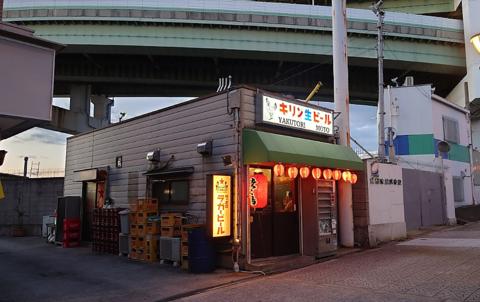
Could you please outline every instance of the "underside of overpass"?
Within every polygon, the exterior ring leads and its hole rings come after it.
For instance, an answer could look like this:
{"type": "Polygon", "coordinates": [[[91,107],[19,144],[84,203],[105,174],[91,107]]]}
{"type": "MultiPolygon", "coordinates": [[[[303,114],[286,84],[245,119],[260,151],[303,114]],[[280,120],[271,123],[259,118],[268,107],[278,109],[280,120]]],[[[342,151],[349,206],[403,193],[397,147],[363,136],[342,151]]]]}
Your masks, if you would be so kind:
{"type": "MultiPolygon", "coordinates": [[[[113,96],[200,96],[215,91],[218,85],[218,78],[232,75],[233,84],[247,84],[272,91],[293,95],[298,98],[304,98],[319,80],[324,84],[316,99],[331,101],[333,85],[332,60],[331,56],[318,56],[314,59],[303,55],[304,60],[265,58],[260,60],[261,54],[251,54],[257,59],[244,56],[233,56],[231,52],[227,55],[221,51],[210,51],[204,55],[194,50],[183,50],[183,55],[174,50],[165,50],[165,54],[114,54],[120,47],[112,48],[111,53],[102,53],[101,49],[85,48],[81,53],[62,53],[57,56],[55,78],[55,95],[60,96],[70,95],[70,85],[82,83],[91,85],[92,93],[113,96]]],[[[376,61],[351,58],[349,69],[351,102],[375,105],[377,97],[377,76],[376,61]]],[[[436,93],[440,95],[446,95],[464,75],[460,72],[446,74],[429,72],[427,65],[422,71],[417,64],[410,66],[392,61],[386,62],[385,77],[387,81],[398,76],[400,83],[405,76],[414,76],[416,83],[431,83],[437,88],[436,93]]],[[[445,70],[450,70],[446,65],[445,70]]]]}
{"type": "MultiPolygon", "coordinates": [[[[32,6],[17,0],[6,0],[5,20],[32,28],[37,36],[68,45],[56,58],[54,94],[58,96],[73,96],[72,91],[76,91],[74,99],[88,99],[95,94],[103,112],[109,112],[110,96],[199,96],[216,91],[219,77],[232,76],[233,85],[245,84],[303,99],[320,80],[324,85],[315,99],[332,102],[333,90],[331,31],[331,11],[328,7],[244,1],[223,1],[192,0],[188,2],[166,0],[145,4],[139,0],[126,2],[94,4],[73,0],[57,5],[57,1],[37,0],[32,6]]],[[[385,84],[390,84],[389,80],[396,77],[401,84],[406,76],[414,76],[416,84],[432,83],[438,95],[446,96],[465,75],[464,41],[461,21],[455,20],[389,12],[385,21],[385,84]]],[[[348,11],[349,76],[351,103],[377,105],[376,18],[370,10],[358,9],[348,11]]],[[[85,115],[89,108],[89,104],[78,104],[79,114],[85,115]]],[[[60,113],[55,115],[69,121],[67,114],[60,113]]],[[[87,129],[96,126],[89,122],[87,129]]],[[[360,5],[366,1],[356,1],[360,5]]]]}

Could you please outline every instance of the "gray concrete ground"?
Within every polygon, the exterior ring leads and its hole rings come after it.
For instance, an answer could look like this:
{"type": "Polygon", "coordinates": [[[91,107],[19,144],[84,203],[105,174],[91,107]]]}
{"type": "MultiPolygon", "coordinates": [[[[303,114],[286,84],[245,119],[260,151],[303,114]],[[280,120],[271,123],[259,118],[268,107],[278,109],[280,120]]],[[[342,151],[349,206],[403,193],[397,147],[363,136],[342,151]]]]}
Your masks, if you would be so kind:
{"type": "Polygon", "coordinates": [[[245,274],[236,274],[220,271],[213,274],[197,275],[187,273],[167,265],[135,262],[119,256],[92,254],[88,247],[66,249],[45,243],[43,239],[30,237],[22,238],[0,237],[0,302],[21,301],[33,301],[37,302],[48,301],[68,301],[72,302],[89,301],[157,301],[188,292],[237,281],[252,276],[245,274]]]}
{"type": "Polygon", "coordinates": [[[480,224],[477,223],[426,234],[419,238],[400,244],[389,244],[380,248],[353,254],[298,270],[244,282],[234,285],[211,290],[182,299],[187,301],[356,301],[480,301],[480,249],[477,244],[480,238],[480,224]]]}
{"type": "Polygon", "coordinates": [[[381,301],[480,301],[480,249],[478,245],[480,237],[480,222],[460,227],[450,228],[422,235],[418,238],[398,244],[392,243],[376,249],[359,252],[297,270],[279,274],[251,279],[251,275],[222,272],[204,275],[187,274],[178,269],[157,264],[147,264],[129,261],[125,258],[108,255],[93,255],[88,248],[64,249],[45,244],[38,238],[15,238],[0,237],[0,302],[18,301],[160,301],[183,295],[185,301],[381,301]]]}

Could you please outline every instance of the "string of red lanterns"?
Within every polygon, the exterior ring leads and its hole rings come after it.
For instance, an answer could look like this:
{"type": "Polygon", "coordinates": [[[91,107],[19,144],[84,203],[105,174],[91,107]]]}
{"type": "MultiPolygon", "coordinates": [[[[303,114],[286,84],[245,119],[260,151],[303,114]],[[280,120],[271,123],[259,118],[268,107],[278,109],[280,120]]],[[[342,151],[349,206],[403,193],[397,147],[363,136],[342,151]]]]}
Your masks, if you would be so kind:
{"type": "Polygon", "coordinates": [[[301,178],[308,178],[311,174],[314,179],[318,180],[322,178],[326,180],[332,180],[338,181],[342,180],[345,182],[349,182],[353,184],[357,183],[358,179],[358,175],[347,170],[343,171],[337,169],[333,170],[328,168],[323,170],[323,172],[321,168],[315,167],[311,169],[309,167],[305,166],[298,168],[294,166],[290,166],[287,170],[283,164],[279,163],[274,165],[273,170],[275,176],[280,177],[285,176],[285,170],[289,178],[295,179],[299,174],[301,178]]]}

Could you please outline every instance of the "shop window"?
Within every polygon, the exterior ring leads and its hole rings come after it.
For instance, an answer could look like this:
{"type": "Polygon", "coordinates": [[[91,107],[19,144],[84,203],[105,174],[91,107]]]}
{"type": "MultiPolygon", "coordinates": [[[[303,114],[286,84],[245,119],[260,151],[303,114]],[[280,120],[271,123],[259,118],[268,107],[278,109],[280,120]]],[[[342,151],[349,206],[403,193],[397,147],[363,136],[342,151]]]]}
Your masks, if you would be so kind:
{"type": "Polygon", "coordinates": [[[448,142],[458,144],[460,143],[459,136],[459,132],[458,121],[454,119],[447,117],[443,116],[443,120],[444,140],[448,142]]]}
{"type": "Polygon", "coordinates": [[[464,189],[463,178],[461,177],[453,177],[453,183],[454,201],[457,202],[463,202],[464,200],[464,189]]]}
{"type": "Polygon", "coordinates": [[[152,197],[157,198],[161,204],[187,204],[189,197],[189,184],[187,180],[159,180],[153,182],[152,187],[152,197]]]}
{"type": "Polygon", "coordinates": [[[297,212],[297,203],[295,191],[295,179],[291,179],[287,176],[280,177],[274,177],[274,192],[275,212],[297,212]]]}

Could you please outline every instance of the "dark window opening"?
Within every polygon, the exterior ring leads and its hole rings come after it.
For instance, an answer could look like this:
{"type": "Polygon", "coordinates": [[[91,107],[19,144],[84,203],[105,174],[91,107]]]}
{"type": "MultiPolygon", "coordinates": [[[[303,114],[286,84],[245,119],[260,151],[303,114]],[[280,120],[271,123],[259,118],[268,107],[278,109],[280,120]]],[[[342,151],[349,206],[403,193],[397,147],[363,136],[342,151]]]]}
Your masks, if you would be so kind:
{"type": "Polygon", "coordinates": [[[188,204],[189,192],[189,185],[187,180],[152,180],[152,197],[157,198],[160,204],[188,204]]]}

